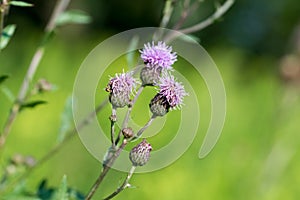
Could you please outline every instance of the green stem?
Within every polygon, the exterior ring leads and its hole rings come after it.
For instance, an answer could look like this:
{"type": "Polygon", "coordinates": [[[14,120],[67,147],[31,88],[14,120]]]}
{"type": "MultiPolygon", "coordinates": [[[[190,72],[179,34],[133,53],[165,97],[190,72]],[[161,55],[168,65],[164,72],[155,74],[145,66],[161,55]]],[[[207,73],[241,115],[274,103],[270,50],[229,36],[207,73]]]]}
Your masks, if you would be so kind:
{"type": "Polygon", "coordinates": [[[178,30],[178,33],[172,32],[163,39],[167,42],[174,40],[174,39],[182,34],[188,34],[203,30],[204,29],[211,25],[218,19],[224,15],[232,6],[234,4],[234,0],[227,0],[223,5],[218,8],[217,9],[212,15],[203,21],[200,22],[190,27],[178,30]]]}
{"type": "Polygon", "coordinates": [[[137,133],[131,140],[131,141],[134,140],[138,139],[147,128],[151,125],[153,121],[157,116],[156,115],[152,115],[152,116],[144,126],[144,127],[141,128],[137,133]]]}
{"type": "Polygon", "coordinates": [[[205,20],[195,25],[184,29],[180,29],[179,31],[185,34],[186,34],[202,30],[207,27],[214,23],[214,22],[222,16],[230,9],[234,2],[234,0],[227,0],[223,5],[216,9],[215,13],[205,20]]]}
{"type": "Polygon", "coordinates": [[[182,13],[181,11],[181,16],[177,23],[174,25],[173,29],[176,30],[180,29],[189,16],[197,9],[200,3],[200,1],[195,1],[192,5],[188,5],[190,4],[189,0],[186,0],[184,3],[184,7],[182,13]]]}
{"type": "Polygon", "coordinates": [[[114,140],[115,134],[115,126],[114,126],[117,119],[116,114],[116,108],[112,108],[112,114],[110,118],[111,124],[111,138],[112,148],[115,149],[115,138],[114,140]]]}
{"type": "MultiPolygon", "coordinates": [[[[39,46],[36,51],[32,59],[19,91],[17,99],[12,107],[11,111],[4,126],[3,131],[1,134],[0,141],[0,148],[3,148],[5,144],[7,136],[9,135],[12,126],[20,110],[21,106],[25,99],[28,92],[29,86],[34,76],[42,58],[44,54],[44,46],[39,46]]],[[[57,18],[66,8],[70,1],[71,0],[58,0],[56,5],[45,29],[45,34],[48,34],[54,30],[55,26],[55,22],[57,18]]]]}
{"type": "Polygon", "coordinates": [[[166,0],[164,7],[162,21],[161,19],[160,27],[163,28],[167,27],[167,26],[169,22],[174,9],[174,5],[175,1],[173,0],[166,0]]]}
{"type": "Polygon", "coordinates": [[[1,188],[1,195],[3,190],[8,190],[13,187],[16,183],[20,182],[21,180],[25,178],[33,171],[39,166],[46,162],[47,161],[52,157],[68,142],[77,135],[77,131],[79,131],[87,125],[95,118],[97,113],[99,113],[108,102],[108,98],[96,107],[95,111],[91,112],[86,118],[81,121],[77,127],[68,132],[66,136],[62,142],[54,146],[42,157],[33,165],[29,168],[22,174],[15,179],[12,183],[4,188],[1,188]]]}
{"type": "MultiPolygon", "coordinates": [[[[166,28],[171,18],[171,16],[173,12],[174,8],[174,3],[175,5],[176,0],[165,0],[164,8],[163,11],[163,15],[160,24],[160,28],[166,28]]],[[[154,34],[153,39],[155,41],[161,38],[163,33],[163,29],[160,29],[154,34]]]]}
{"type": "Polygon", "coordinates": [[[128,108],[127,113],[126,111],[126,115],[123,121],[121,130],[120,130],[116,140],[115,143],[116,144],[118,144],[119,141],[121,136],[122,130],[128,126],[129,118],[130,120],[130,115],[132,111],[133,107],[135,104],[138,98],[142,92],[145,87],[144,85],[141,85],[138,90],[133,100],[128,108]]]}
{"type": "Polygon", "coordinates": [[[127,145],[127,141],[128,140],[124,139],[122,144],[121,145],[118,149],[110,159],[106,165],[104,165],[103,169],[99,176],[91,188],[88,194],[85,199],[85,200],[89,200],[93,197],[99,186],[107,174],[111,167],[115,161],[119,156],[121,152],[125,147],[127,145]]]}
{"type": "Polygon", "coordinates": [[[111,199],[117,195],[122,191],[128,187],[130,187],[129,181],[131,178],[135,170],[136,166],[132,166],[126,178],[120,187],[117,188],[116,191],[115,191],[107,197],[103,199],[106,200],[107,200],[111,199]]]}
{"type": "MultiPolygon", "coordinates": [[[[0,43],[1,45],[2,35],[4,23],[4,17],[5,11],[2,7],[2,3],[0,6],[0,43]]],[[[1,52],[1,48],[0,50],[1,52]]]]}

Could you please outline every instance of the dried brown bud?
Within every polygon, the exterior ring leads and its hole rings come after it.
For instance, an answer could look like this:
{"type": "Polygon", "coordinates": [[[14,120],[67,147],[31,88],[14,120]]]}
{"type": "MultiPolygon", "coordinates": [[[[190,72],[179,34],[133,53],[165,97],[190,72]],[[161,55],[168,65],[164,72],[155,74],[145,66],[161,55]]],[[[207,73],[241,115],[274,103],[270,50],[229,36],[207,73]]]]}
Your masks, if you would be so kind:
{"type": "Polygon", "coordinates": [[[115,122],[117,121],[117,119],[116,115],[112,115],[109,117],[110,121],[115,122]]]}
{"type": "Polygon", "coordinates": [[[38,93],[50,91],[53,89],[53,85],[50,83],[45,79],[40,79],[35,86],[36,89],[38,93]]]}
{"type": "Polygon", "coordinates": [[[23,156],[20,154],[15,154],[12,158],[11,160],[13,164],[17,165],[21,165],[24,164],[25,159],[24,156],[23,156]]]}
{"type": "Polygon", "coordinates": [[[133,132],[132,128],[128,127],[126,129],[125,127],[122,131],[123,136],[127,139],[132,138],[134,136],[134,132],[133,132]]]}

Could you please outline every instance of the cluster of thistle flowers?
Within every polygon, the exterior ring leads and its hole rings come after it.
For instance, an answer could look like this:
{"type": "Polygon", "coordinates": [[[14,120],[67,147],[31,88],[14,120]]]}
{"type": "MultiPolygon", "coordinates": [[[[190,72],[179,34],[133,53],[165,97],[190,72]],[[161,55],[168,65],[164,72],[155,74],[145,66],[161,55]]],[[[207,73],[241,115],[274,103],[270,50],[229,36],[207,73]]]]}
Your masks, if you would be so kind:
{"type": "MultiPolygon", "coordinates": [[[[168,46],[160,40],[156,45],[154,42],[145,44],[143,49],[140,50],[141,58],[144,62],[144,66],[140,72],[140,77],[141,83],[133,77],[133,72],[121,73],[116,75],[110,79],[106,89],[109,93],[109,100],[112,105],[113,109],[120,108],[127,106],[132,107],[132,103],[130,99],[131,94],[134,92],[139,83],[140,87],[153,86],[158,88],[158,92],[152,99],[149,104],[149,108],[153,114],[152,118],[159,116],[163,116],[173,109],[180,109],[183,104],[183,100],[187,93],[186,93],[183,85],[175,79],[171,73],[173,69],[172,65],[177,61],[177,54],[172,51],[172,47],[168,46]]],[[[134,166],[142,166],[149,160],[150,152],[152,149],[151,145],[144,139],[144,140],[130,151],[130,159],[134,166]]],[[[140,137],[141,132],[139,131],[137,135],[131,134],[124,134],[129,131],[122,131],[125,138],[127,139],[140,137]]],[[[125,126],[123,130],[129,130],[125,126]]]]}

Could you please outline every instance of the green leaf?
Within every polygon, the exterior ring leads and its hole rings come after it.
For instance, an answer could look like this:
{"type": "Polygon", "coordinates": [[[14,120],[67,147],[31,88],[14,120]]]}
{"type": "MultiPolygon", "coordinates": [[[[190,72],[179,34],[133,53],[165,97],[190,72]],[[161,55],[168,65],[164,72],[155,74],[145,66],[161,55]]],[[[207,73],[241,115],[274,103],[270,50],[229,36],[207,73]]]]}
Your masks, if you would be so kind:
{"type": "Polygon", "coordinates": [[[73,118],[72,107],[72,96],[69,96],[66,101],[65,104],[64,109],[61,116],[61,124],[57,140],[59,143],[63,141],[65,137],[66,133],[70,128],[72,125],[73,118]]]}
{"type": "Polygon", "coordinates": [[[68,199],[68,194],[67,189],[68,191],[67,184],[67,179],[66,175],[64,175],[61,182],[60,186],[57,191],[54,199],[52,200],[56,199],[55,200],[57,199],[58,200],[68,200],[69,198],[68,199]]]}
{"type": "Polygon", "coordinates": [[[91,18],[88,14],[83,11],[79,10],[70,10],[63,12],[57,19],[56,21],[56,25],[60,25],[71,24],[86,24],[91,22],[91,18]]]}
{"type": "Polygon", "coordinates": [[[47,180],[45,179],[43,179],[39,185],[37,191],[37,196],[41,199],[46,200],[47,198],[47,200],[51,198],[51,196],[52,198],[55,190],[52,188],[48,188],[47,185],[47,180]]]}
{"type": "Polygon", "coordinates": [[[131,39],[128,49],[129,54],[128,52],[126,56],[127,62],[129,67],[133,68],[134,62],[133,64],[134,58],[135,52],[134,52],[137,48],[139,40],[139,37],[137,36],[135,36],[131,39]]]}
{"type": "Polygon", "coordinates": [[[10,25],[8,25],[3,29],[0,42],[0,50],[5,48],[9,42],[15,31],[16,27],[16,25],[12,24],[10,25]]]}
{"type": "Polygon", "coordinates": [[[2,86],[1,89],[2,93],[7,97],[10,102],[14,102],[15,98],[15,97],[10,89],[4,86],[2,86]]]}
{"type": "Polygon", "coordinates": [[[1,75],[0,78],[0,84],[2,84],[5,80],[9,78],[9,75],[1,75]]]}
{"type": "Polygon", "coordinates": [[[26,186],[26,182],[24,181],[20,181],[14,188],[12,194],[18,195],[25,192],[26,186]]]}
{"type": "Polygon", "coordinates": [[[68,188],[69,196],[69,200],[83,200],[85,199],[85,195],[79,192],[74,189],[70,188],[68,188]]]}
{"type": "Polygon", "coordinates": [[[26,3],[28,2],[18,1],[10,1],[9,4],[13,6],[28,7],[32,7],[33,5],[34,4],[26,3]]]}
{"type": "Polygon", "coordinates": [[[50,41],[52,41],[50,40],[54,37],[55,33],[53,30],[51,31],[49,31],[44,34],[40,44],[38,45],[40,46],[44,46],[50,41]]]}
{"type": "Polygon", "coordinates": [[[11,192],[0,199],[11,200],[41,200],[40,198],[36,197],[28,192],[26,190],[26,182],[24,181],[20,181],[20,182],[16,184],[11,192]]]}
{"type": "Polygon", "coordinates": [[[45,104],[48,102],[41,100],[34,100],[36,101],[32,101],[22,104],[20,110],[22,110],[26,108],[34,108],[39,105],[45,104]]]}

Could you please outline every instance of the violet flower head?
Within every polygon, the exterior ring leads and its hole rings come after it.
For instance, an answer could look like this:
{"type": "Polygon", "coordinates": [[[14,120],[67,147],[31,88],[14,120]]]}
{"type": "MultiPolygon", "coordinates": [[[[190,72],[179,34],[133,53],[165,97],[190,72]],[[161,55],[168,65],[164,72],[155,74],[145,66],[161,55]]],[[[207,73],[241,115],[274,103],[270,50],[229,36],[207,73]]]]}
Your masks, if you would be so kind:
{"type": "Polygon", "coordinates": [[[134,90],[135,89],[138,82],[137,80],[133,78],[133,74],[134,73],[130,72],[124,73],[125,72],[118,74],[114,75],[116,76],[111,78],[106,88],[106,91],[110,93],[109,99],[112,105],[117,108],[118,107],[123,107],[127,105],[128,105],[130,99],[130,95],[134,90]]]}
{"type": "Polygon", "coordinates": [[[141,57],[143,60],[147,67],[161,67],[165,69],[172,69],[172,65],[177,61],[177,56],[175,52],[172,52],[172,47],[168,46],[163,42],[161,41],[160,40],[156,46],[154,42],[145,44],[143,49],[141,51],[140,49],[141,57]]]}
{"type": "Polygon", "coordinates": [[[130,93],[133,92],[134,88],[136,88],[137,81],[133,78],[133,73],[131,72],[123,73],[125,72],[118,74],[115,75],[115,77],[111,77],[108,85],[107,88],[108,89],[112,92],[118,93],[116,92],[121,92],[125,91],[130,93]]]}
{"type": "Polygon", "coordinates": [[[169,105],[171,109],[182,108],[180,107],[184,104],[183,103],[184,96],[188,95],[185,90],[183,85],[175,80],[174,76],[168,73],[165,73],[160,79],[159,84],[158,84],[160,88],[159,93],[162,96],[164,96],[169,105]]]}
{"type": "Polygon", "coordinates": [[[150,102],[149,106],[152,113],[156,116],[163,116],[168,113],[170,109],[174,109],[179,108],[183,105],[183,100],[184,96],[188,95],[185,91],[184,87],[181,83],[177,82],[173,76],[168,73],[164,73],[162,77],[160,77],[158,86],[160,87],[160,90],[150,102]]]}

